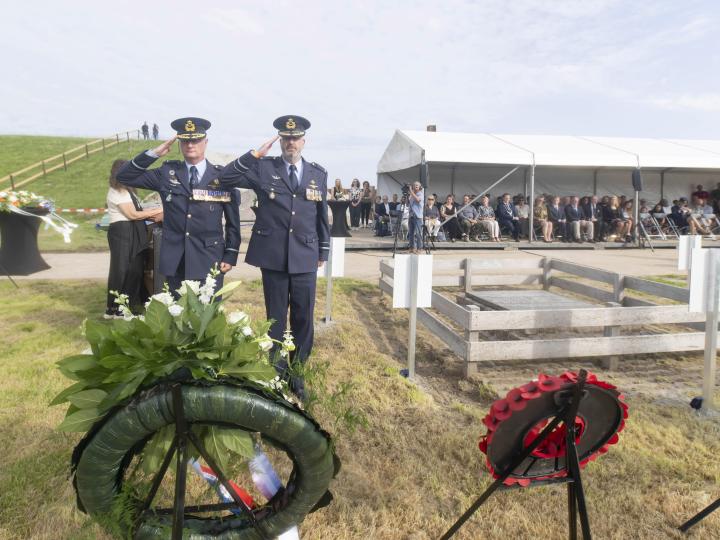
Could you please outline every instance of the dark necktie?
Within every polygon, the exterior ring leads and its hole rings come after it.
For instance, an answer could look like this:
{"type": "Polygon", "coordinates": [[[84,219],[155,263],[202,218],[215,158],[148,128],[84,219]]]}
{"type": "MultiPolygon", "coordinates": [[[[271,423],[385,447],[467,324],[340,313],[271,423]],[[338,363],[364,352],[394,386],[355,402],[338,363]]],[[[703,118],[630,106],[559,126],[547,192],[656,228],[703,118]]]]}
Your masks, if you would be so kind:
{"type": "Polygon", "coordinates": [[[298,187],[298,181],[297,172],[296,174],[297,169],[295,165],[294,164],[289,167],[290,171],[289,180],[290,178],[291,190],[296,191],[298,187]]]}
{"type": "Polygon", "coordinates": [[[196,188],[199,183],[198,174],[197,168],[194,165],[190,167],[190,182],[191,188],[196,188]]]}

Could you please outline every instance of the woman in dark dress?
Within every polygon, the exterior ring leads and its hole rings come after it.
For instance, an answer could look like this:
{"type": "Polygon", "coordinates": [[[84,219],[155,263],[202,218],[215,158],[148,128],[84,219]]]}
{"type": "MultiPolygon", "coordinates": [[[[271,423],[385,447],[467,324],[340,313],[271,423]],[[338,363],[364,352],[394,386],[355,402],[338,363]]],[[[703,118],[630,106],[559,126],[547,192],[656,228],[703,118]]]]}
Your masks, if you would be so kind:
{"type": "Polygon", "coordinates": [[[361,212],[361,222],[363,227],[367,228],[371,222],[371,214],[374,197],[373,191],[368,181],[364,181],[362,189],[360,206],[361,212]]]}
{"type": "Polygon", "coordinates": [[[462,237],[462,233],[457,218],[449,219],[456,214],[456,207],[454,201],[454,196],[451,194],[446,197],[446,201],[440,208],[440,213],[443,223],[443,229],[445,230],[446,238],[452,242],[454,242],[462,237]]]}

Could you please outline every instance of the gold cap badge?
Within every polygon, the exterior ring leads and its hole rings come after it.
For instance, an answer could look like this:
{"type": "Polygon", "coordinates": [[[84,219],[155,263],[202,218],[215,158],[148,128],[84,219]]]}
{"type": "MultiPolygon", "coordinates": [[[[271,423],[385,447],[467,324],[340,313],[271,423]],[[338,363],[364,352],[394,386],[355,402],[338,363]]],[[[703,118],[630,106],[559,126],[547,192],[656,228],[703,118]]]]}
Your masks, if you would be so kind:
{"type": "Polygon", "coordinates": [[[189,132],[194,132],[196,129],[195,125],[192,120],[187,120],[184,127],[185,127],[185,130],[189,132]]]}
{"type": "Polygon", "coordinates": [[[296,125],[296,124],[293,118],[289,118],[286,123],[286,128],[289,129],[295,129],[296,125]]]}

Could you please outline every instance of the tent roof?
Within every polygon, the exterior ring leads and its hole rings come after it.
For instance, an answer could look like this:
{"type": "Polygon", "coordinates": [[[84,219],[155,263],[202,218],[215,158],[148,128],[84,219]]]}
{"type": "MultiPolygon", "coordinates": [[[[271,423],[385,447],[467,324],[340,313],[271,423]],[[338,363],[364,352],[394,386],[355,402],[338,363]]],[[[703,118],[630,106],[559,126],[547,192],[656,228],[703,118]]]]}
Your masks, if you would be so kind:
{"type": "Polygon", "coordinates": [[[675,140],[643,138],[624,138],[536,135],[511,135],[480,133],[460,133],[396,130],[378,165],[377,173],[383,173],[406,169],[419,165],[423,155],[427,163],[454,163],[510,165],[530,165],[554,167],[604,167],[670,169],[720,169],[720,141],[708,140],[675,140]]]}

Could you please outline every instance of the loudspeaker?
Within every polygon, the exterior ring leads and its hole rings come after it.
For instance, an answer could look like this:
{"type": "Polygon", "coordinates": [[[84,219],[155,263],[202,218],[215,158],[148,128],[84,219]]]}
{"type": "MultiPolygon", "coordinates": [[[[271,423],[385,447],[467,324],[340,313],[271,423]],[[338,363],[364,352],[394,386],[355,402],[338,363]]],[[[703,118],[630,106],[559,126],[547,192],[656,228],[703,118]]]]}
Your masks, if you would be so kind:
{"type": "Polygon", "coordinates": [[[638,192],[642,191],[642,179],[640,169],[635,169],[632,173],[632,181],[633,189],[638,192]]]}

